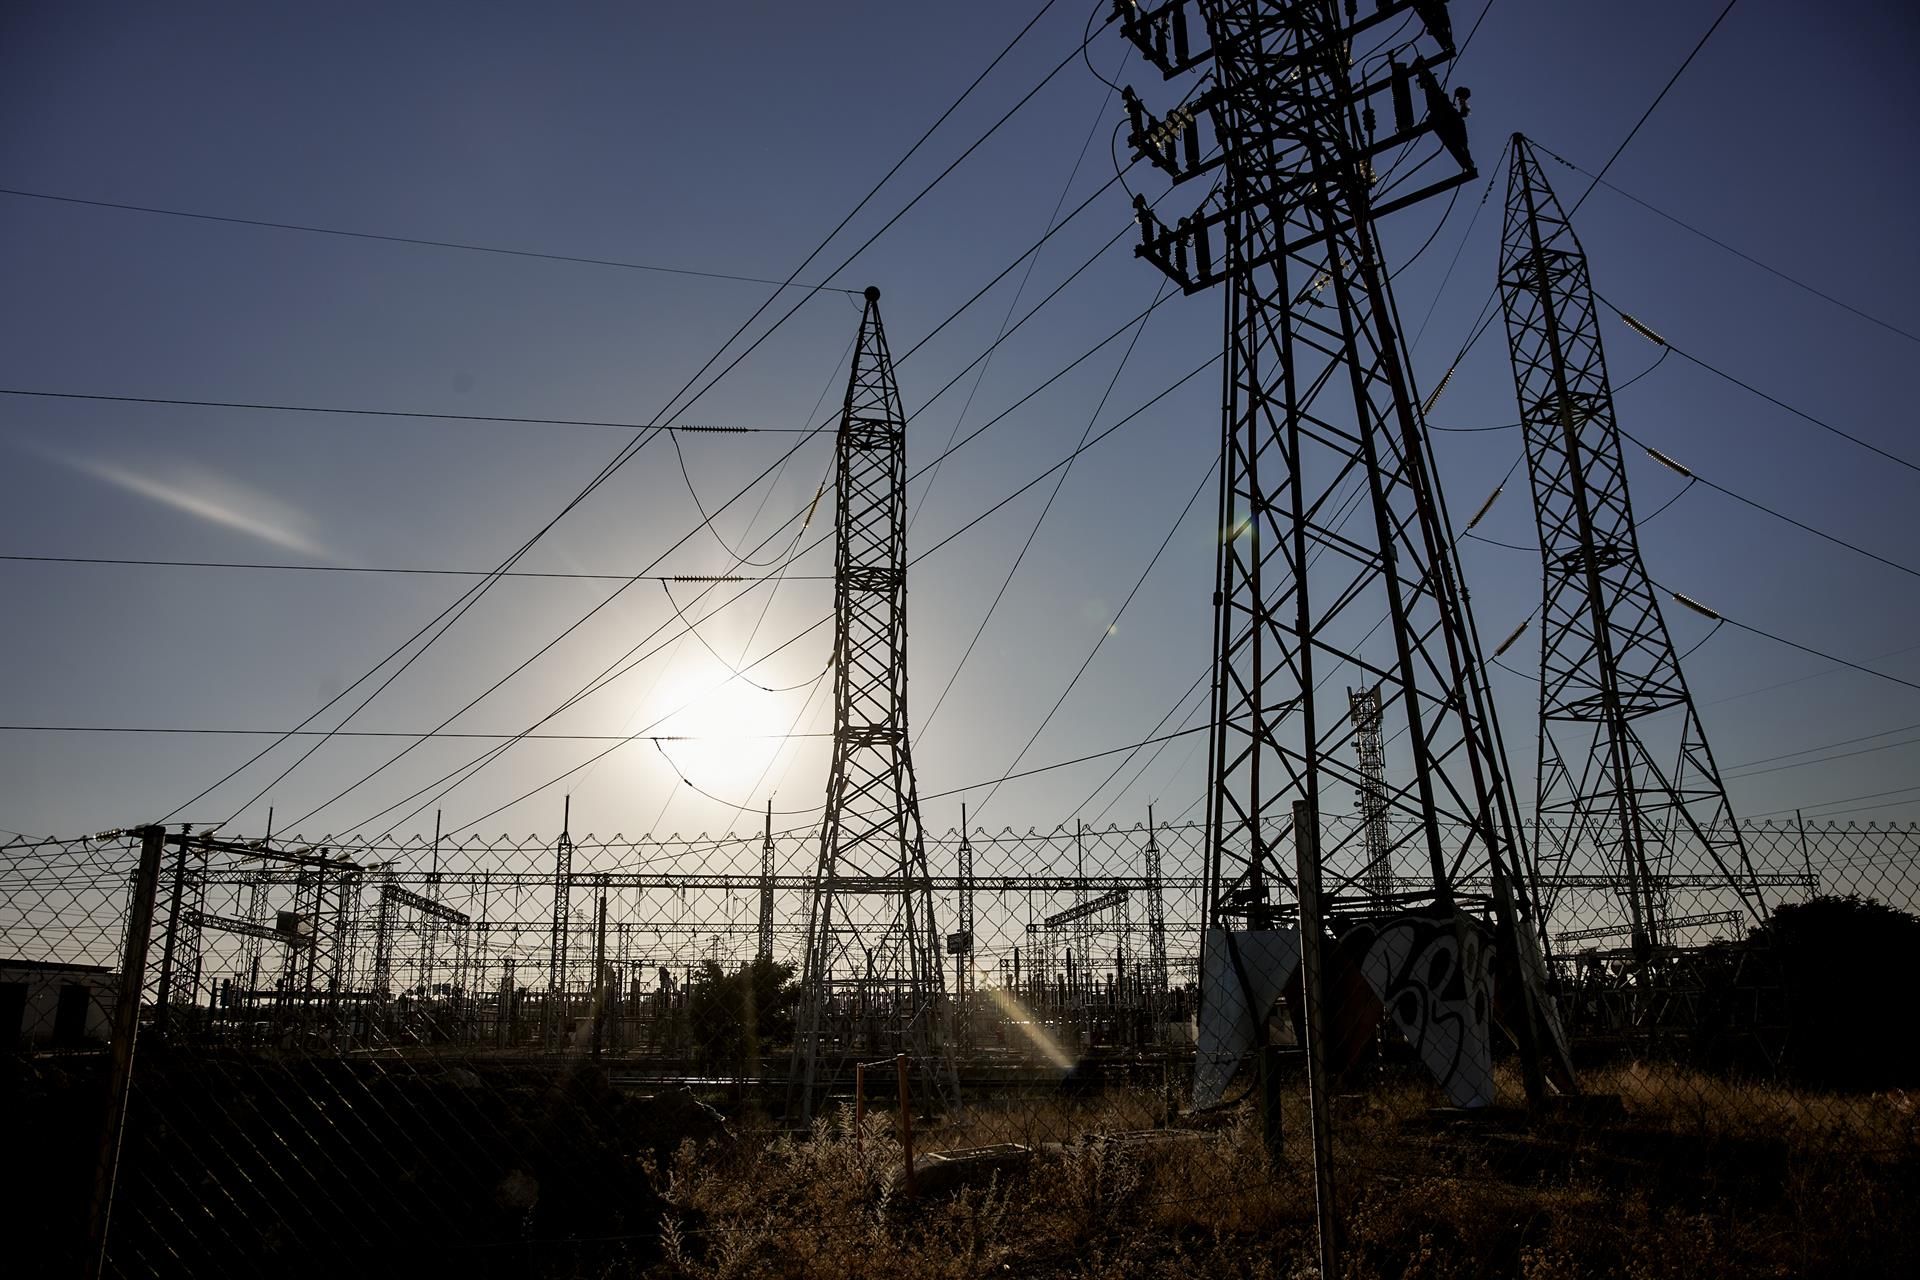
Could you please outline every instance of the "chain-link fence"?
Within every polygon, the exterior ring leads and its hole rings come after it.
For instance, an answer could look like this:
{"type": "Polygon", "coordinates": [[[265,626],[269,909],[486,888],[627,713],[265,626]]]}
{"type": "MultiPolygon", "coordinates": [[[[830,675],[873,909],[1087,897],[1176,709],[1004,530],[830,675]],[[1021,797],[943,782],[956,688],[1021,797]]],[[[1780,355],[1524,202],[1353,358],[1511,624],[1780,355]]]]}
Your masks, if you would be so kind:
{"type": "Polygon", "coordinates": [[[13,1048],[8,1109],[20,1145],[5,1198],[57,1256],[124,1275],[422,1265],[541,1272],[874,1273],[961,1257],[960,1275],[1049,1258],[1039,1242],[1067,1235],[1080,1256],[1274,1231],[1310,1256],[1316,1185],[1356,1270],[1401,1250],[1415,1203],[1448,1220],[1496,1211],[1456,1203],[1490,1168],[1559,1169],[1574,1149],[1602,1181],[1659,1159],[1699,1162],[1730,1144],[1903,1161],[1915,1152],[1913,1033],[1887,988],[1916,950],[1919,828],[1793,824],[1746,825],[1747,871],[1666,876],[1657,920],[1637,920],[1607,867],[1564,856],[1526,882],[1536,982],[1552,1007],[1533,1045],[1490,920],[1458,919],[1421,903],[1406,831],[1322,870],[1308,964],[1327,1001],[1305,1007],[1294,884],[1277,891],[1282,956],[1254,934],[1202,936],[1208,873],[1197,823],[957,834],[926,840],[931,921],[905,912],[893,941],[822,964],[816,1035],[795,1036],[810,937],[821,938],[817,832],[660,839],[246,840],[159,830],[0,845],[0,1030],[13,1048]],[[1234,1028],[1201,1013],[1201,987],[1231,970],[1246,1003],[1234,1028]],[[1428,1040],[1454,1011],[1485,1026],[1483,1064],[1471,1036],[1428,1040]],[[1420,974],[1417,1017],[1391,968],[1442,963],[1453,972],[1420,974]],[[1308,1045],[1317,1040],[1322,1088],[1306,1089],[1308,1045]],[[912,1193],[911,1229],[880,1229],[912,1193]]]}

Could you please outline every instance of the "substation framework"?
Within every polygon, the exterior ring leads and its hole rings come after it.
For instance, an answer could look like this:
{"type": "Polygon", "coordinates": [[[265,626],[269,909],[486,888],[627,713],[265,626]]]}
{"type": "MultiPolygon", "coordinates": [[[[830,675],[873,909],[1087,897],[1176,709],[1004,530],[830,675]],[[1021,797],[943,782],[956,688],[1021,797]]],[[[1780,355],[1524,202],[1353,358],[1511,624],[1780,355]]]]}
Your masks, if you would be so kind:
{"type": "MultiPolygon", "coordinates": [[[[784,832],[767,860],[764,837],[587,843],[566,883],[556,886],[550,865],[558,841],[368,847],[330,838],[312,845],[173,835],[156,879],[145,1014],[171,1042],[312,1052],[462,1049],[524,1055],[613,1052],[629,1072],[672,1078],[700,1071],[688,1000],[705,960],[731,970],[761,954],[802,969],[810,900],[818,885],[809,833],[784,832]],[[551,931],[555,888],[580,906],[560,936],[551,931]],[[771,902],[773,927],[764,930],[760,904],[771,902]]],[[[963,903],[973,902],[976,939],[952,1003],[962,1081],[992,1081],[1010,1063],[1036,1065],[1036,1033],[1067,1053],[1139,1063],[1189,1060],[1200,944],[1206,917],[1203,826],[1150,823],[1128,829],[942,837],[927,888],[940,919],[964,919],[963,903]]],[[[1620,1036],[1646,1029],[1645,1012],[1623,1008],[1605,976],[1631,961],[1617,871],[1564,875],[1562,927],[1549,938],[1556,968],[1591,1014],[1575,1024],[1578,1034],[1620,1036]]],[[[1805,896],[1820,888],[1814,860],[1849,859],[1873,840],[1911,851],[1913,833],[1793,824],[1750,826],[1747,837],[1764,856],[1758,883],[1771,892],[1805,896]]],[[[1680,943],[1670,953],[1736,934],[1745,912],[1717,870],[1667,876],[1660,890],[1713,908],[1668,920],[1680,943]]],[[[110,926],[132,897],[124,867],[71,886],[102,923],[96,947],[47,954],[46,959],[106,961],[120,941],[110,926]]],[[[1457,887],[1471,898],[1491,893],[1486,879],[1463,879],[1457,887]]],[[[1685,1031],[1684,1008],[1661,1014],[1666,1030],[1685,1031]]]]}
{"type": "Polygon", "coordinates": [[[1602,870],[1618,878],[1636,965],[1643,972],[1701,912],[1695,907],[1674,911],[1669,892],[1673,871],[1717,873],[1755,924],[1766,918],[1762,892],[1640,551],[1586,255],[1527,138],[1514,135],[1499,279],[1543,563],[1535,857],[1541,904],[1551,913],[1566,875],[1576,870],[1602,870]]]}

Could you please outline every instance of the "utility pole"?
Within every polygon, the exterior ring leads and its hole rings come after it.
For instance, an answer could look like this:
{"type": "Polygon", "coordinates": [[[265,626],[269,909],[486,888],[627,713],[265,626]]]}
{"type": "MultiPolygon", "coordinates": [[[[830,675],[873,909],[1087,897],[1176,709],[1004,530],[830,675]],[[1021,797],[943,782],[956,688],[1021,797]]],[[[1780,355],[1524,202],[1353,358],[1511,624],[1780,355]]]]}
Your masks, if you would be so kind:
{"type": "Polygon", "coordinates": [[[92,1275],[105,1274],[106,1248],[124,1124],[131,1085],[136,1037],[165,838],[164,827],[153,825],[137,829],[141,852],[133,879],[114,1014],[106,1105],[90,1205],[87,1268],[92,1275]]]}
{"type": "Polygon", "coordinates": [[[876,1034],[892,1051],[909,1053],[923,1075],[928,1103],[955,1101],[957,1085],[946,1029],[944,974],[934,943],[932,894],[907,735],[905,417],[878,308],[879,289],[869,287],[864,305],[837,441],[835,545],[834,739],[815,888],[810,904],[792,1076],[796,1114],[810,1120],[816,1093],[840,1073],[844,1051],[832,1050],[828,1024],[838,1000],[857,994],[875,1012],[876,1034]]]}
{"type": "Polygon", "coordinates": [[[567,936],[570,919],[570,902],[573,844],[570,837],[570,794],[563,800],[563,829],[556,843],[550,942],[550,966],[545,1035],[546,1047],[551,1050],[557,1047],[564,1034],[562,1020],[567,978],[567,936]]]}
{"type": "Polygon", "coordinates": [[[1709,861],[1758,922],[1766,911],[1743,840],[1640,553],[1586,256],[1526,137],[1514,135],[1499,280],[1543,560],[1540,722],[1536,838],[1550,908],[1556,880],[1569,872],[1598,871],[1618,877],[1637,965],[1644,972],[1668,937],[1669,875],[1704,871],[1709,861]]]}
{"type": "Polygon", "coordinates": [[[607,1011],[608,984],[606,980],[606,933],[607,887],[604,875],[600,882],[597,900],[594,958],[594,973],[591,1042],[591,1055],[596,1061],[601,1057],[607,1011]]]}
{"type": "MultiPolygon", "coordinates": [[[[1137,252],[1191,294],[1221,286],[1225,305],[1225,352],[1203,920],[1206,930],[1271,930],[1298,916],[1295,868],[1286,851],[1296,801],[1323,815],[1376,785],[1389,809],[1415,824],[1400,841],[1423,898],[1492,920],[1517,990],[1527,990],[1514,957],[1515,808],[1479,670],[1482,662],[1376,228],[1377,219],[1472,180],[1463,90],[1445,88],[1455,50],[1445,3],[1393,0],[1362,7],[1329,0],[1176,0],[1143,10],[1122,4],[1123,32],[1164,76],[1193,81],[1181,102],[1160,118],[1129,88],[1125,92],[1133,150],[1193,192],[1193,212],[1168,223],[1136,196],[1137,252]],[[1379,690],[1384,736],[1403,745],[1404,763],[1374,782],[1357,754],[1336,678],[1359,674],[1379,690]]],[[[1365,824],[1327,830],[1308,843],[1331,910],[1361,894],[1360,873],[1368,864],[1365,824]]],[[[1518,1034],[1530,1043],[1538,994],[1529,994],[1518,1034]]]]}

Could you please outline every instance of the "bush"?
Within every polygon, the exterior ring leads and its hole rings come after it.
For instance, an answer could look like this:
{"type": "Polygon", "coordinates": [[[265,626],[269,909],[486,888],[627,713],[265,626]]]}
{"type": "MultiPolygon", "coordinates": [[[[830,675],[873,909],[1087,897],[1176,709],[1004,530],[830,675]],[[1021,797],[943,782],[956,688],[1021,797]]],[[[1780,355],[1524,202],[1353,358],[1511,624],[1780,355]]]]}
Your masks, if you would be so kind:
{"type": "Polygon", "coordinates": [[[715,961],[707,960],[695,975],[689,993],[689,1018],[692,1026],[695,1061],[702,1070],[714,1074],[757,1073],[763,1052],[774,1045],[792,1042],[794,1010],[800,992],[793,980],[795,968],[762,955],[728,975],[715,961]]]}
{"type": "Polygon", "coordinates": [[[1897,996],[1906,974],[1920,958],[1920,917],[1859,896],[1825,897],[1780,907],[1767,924],[1754,931],[1752,939],[1770,957],[1785,993],[1788,1027],[1783,1066],[1796,1081],[1824,1088],[1873,1090],[1920,1085],[1920,1028],[1897,996]]]}

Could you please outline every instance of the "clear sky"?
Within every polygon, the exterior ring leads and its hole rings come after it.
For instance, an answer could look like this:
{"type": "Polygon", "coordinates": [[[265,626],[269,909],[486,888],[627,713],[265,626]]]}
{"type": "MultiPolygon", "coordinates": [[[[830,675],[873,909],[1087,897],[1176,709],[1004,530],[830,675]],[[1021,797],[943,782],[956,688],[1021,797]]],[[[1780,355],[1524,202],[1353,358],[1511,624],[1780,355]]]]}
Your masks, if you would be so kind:
{"type": "MultiPolygon", "coordinates": [[[[17,2],[0,10],[0,187],[86,199],[772,279],[789,273],[1039,8],[1038,4],[90,6],[17,2]]],[[[878,287],[911,423],[910,466],[994,423],[912,494],[911,709],[921,791],[941,794],[1004,772],[1104,631],[1114,630],[1022,768],[1147,737],[1208,660],[1212,491],[1175,525],[1217,448],[1217,381],[1197,376],[1078,459],[947,701],[933,707],[1053,488],[1051,477],[936,551],[934,545],[1207,359],[1220,346],[1218,297],[1176,298],[1083,363],[1011,414],[994,418],[1151,303],[1161,282],[1122,238],[999,349],[982,375],[950,380],[1129,221],[1117,186],[912,357],[906,352],[1114,171],[1108,144],[1122,107],[1077,59],[831,283],[878,287]],[[1171,529],[1168,547],[1116,623],[1114,615],[1171,529]]],[[[0,195],[0,385],[16,390],[645,423],[771,292],[765,284],[301,233],[0,195]]],[[[278,412],[0,395],[0,554],[487,570],[544,526],[634,433],[620,429],[278,412]]],[[[1625,190],[1893,325],[1920,332],[1913,220],[1920,22],[1907,4],[1743,0],[1608,175],[1625,190]]],[[[460,595],[461,578],[0,562],[0,723],[284,730],[344,689],[460,595]]],[[[804,812],[824,791],[825,741],[631,744],[508,810],[490,812],[604,750],[606,742],[529,741],[455,789],[379,813],[485,750],[485,740],[435,739],[324,808],[410,738],[336,738],[270,788],[312,738],[285,745],[178,816],[322,832],[427,829],[552,833],[569,790],[576,833],[722,831],[742,806],[804,812]]],[[[1458,68],[1481,172],[1424,253],[1445,199],[1394,216],[1383,233],[1405,317],[1423,390],[1438,380],[1493,287],[1507,136],[1517,128],[1591,171],[1604,162],[1721,8],[1721,2],[1495,3],[1458,68]]],[[[1698,357],[1892,452],[1920,456],[1912,427],[1915,342],[1795,288],[1602,187],[1576,217],[1601,292],[1698,357]]],[[[1920,817],[1920,693],[1724,627],[1686,665],[1738,812],[1920,817]],[[1748,763],[1902,727],[1824,763],[1748,763]]],[[[1652,576],[1747,623],[1920,682],[1914,580],[1696,486],[1642,533],[1652,576]]],[[[1621,425],[1716,482],[1895,560],[1920,566],[1920,478],[1674,357],[1619,396],[1621,425]]],[[[700,515],[733,496],[797,439],[774,433],[682,435],[686,474],[661,438],[545,535],[522,570],[717,574],[807,508],[831,458],[823,435],[681,547],[700,515]]],[[[542,727],[553,734],[825,732],[827,625],[754,666],[755,688],[712,689],[727,663],[758,659],[831,612],[828,545],[542,727]]],[[[270,738],[32,732],[0,730],[0,827],[61,836],[157,819],[244,761],[270,738]]],[[[351,721],[356,730],[430,730],[609,597],[618,582],[507,579],[351,721]]],[[[845,293],[820,292],[676,421],[795,429],[832,417],[859,311],[845,293]]],[[[634,584],[450,726],[479,733],[525,730],[663,624],[665,639],[740,589],[634,584]]],[[[1095,0],[1061,0],[801,277],[819,282],[1077,46],[1095,0]]],[[[1175,817],[1199,796],[1204,752],[1196,735],[1085,801],[1119,757],[1006,785],[978,820],[991,827],[1175,817]]],[[[1473,543],[1464,560],[1482,635],[1495,644],[1538,602],[1537,559],[1473,543]]],[[[1433,410],[1437,426],[1495,426],[1517,420],[1497,321],[1433,410]]],[[[1474,510],[1519,454],[1516,430],[1437,436],[1442,479],[1457,519],[1474,510]]],[[[1494,675],[1522,798],[1530,802],[1535,689],[1528,676],[1494,675]]],[[[1533,539],[1524,485],[1514,482],[1477,532],[1520,544],[1533,539]]],[[[1091,45],[1092,65],[1126,82],[1157,80],[1111,31],[1091,45]]],[[[1682,481],[1630,449],[1637,508],[1651,512],[1682,481]]],[[[1611,319],[1605,333],[1617,384],[1657,351],[1611,319]]],[[[960,795],[927,801],[929,827],[955,823],[960,795]]],[[[1683,649],[1709,624],[1668,610],[1683,649]]],[[[1555,164],[1549,174],[1570,202],[1586,180],[1555,164]]],[[[776,559],[795,525],[752,557],[776,559]]],[[[750,333],[805,295],[789,291],[750,333]]],[[[1509,658],[1530,674],[1531,636],[1509,658]]]]}

